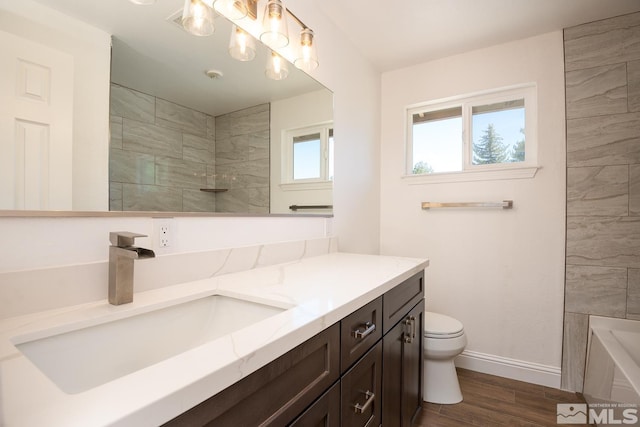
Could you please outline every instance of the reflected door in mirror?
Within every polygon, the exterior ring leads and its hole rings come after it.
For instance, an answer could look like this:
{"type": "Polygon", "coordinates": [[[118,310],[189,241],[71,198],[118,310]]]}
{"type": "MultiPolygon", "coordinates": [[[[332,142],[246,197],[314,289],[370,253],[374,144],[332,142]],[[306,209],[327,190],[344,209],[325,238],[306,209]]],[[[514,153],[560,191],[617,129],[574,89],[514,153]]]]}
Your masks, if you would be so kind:
{"type": "Polygon", "coordinates": [[[5,32],[0,32],[0,209],[25,210],[70,210],[72,206],[72,148],[73,82],[73,58],[67,54],[5,32]]]}

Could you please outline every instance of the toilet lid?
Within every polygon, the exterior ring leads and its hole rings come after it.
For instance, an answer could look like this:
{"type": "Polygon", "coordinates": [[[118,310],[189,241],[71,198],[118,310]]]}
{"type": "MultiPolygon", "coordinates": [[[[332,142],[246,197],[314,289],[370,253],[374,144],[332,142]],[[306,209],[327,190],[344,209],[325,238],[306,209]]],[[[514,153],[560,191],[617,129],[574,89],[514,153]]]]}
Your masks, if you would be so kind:
{"type": "Polygon", "coordinates": [[[453,336],[451,335],[459,336],[463,330],[463,326],[461,322],[451,317],[437,313],[429,312],[425,312],[425,328],[424,330],[425,336],[438,337],[453,336]]]}

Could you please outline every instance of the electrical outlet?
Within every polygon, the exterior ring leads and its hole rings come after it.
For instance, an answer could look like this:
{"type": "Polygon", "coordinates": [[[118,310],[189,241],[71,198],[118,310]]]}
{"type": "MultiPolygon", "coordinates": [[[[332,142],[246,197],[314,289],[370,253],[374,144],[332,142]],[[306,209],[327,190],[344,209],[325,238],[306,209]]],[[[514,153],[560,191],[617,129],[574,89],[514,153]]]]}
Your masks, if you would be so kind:
{"type": "Polygon", "coordinates": [[[157,219],[156,227],[157,243],[158,248],[165,248],[170,247],[173,243],[173,218],[163,218],[161,219],[157,219]]]}
{"type": "Polygon", "coordinates": [[[159,246],[162,247],[169,247],[171,239],[170,238],[170,229],[169,225],[164,224],[166,225],[161,225],[160,227],[159,234],[160,232],[159,241],[159,246]]]}

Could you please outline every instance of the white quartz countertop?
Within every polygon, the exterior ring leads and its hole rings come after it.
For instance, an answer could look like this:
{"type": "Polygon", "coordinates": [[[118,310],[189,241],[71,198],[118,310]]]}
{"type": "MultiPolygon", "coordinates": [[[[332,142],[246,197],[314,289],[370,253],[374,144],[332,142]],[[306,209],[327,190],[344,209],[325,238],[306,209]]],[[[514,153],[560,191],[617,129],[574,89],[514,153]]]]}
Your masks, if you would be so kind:
{"type": "Polygon", "coordinates": [[[0,321],[0,426],[65,426],[158,426],[229,386],[300,344],[428,266],[428,261],[423,259],[341,253],[330,254],[206,279],[134,294],[134,303],[114,307],[102,301],[11,318],[0,321]],[[14,346],[16,337],[67,330],[72,325],[89,325],[126,317],[162,306],[214,294],[224,295],[279,305],[286,310],[253,325],[216,339],[145,368],[82,392],[70,395],[61,390],[14,346]]]}

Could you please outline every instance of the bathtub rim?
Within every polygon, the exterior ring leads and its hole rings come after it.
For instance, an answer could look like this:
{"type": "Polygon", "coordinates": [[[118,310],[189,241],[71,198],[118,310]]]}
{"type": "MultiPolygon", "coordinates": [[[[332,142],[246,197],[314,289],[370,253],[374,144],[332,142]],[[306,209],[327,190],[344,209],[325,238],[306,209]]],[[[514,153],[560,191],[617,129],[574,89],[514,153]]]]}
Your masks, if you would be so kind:
{"type": "Polygon", "coordinates": [[[636,320],[606,317],[601,316],[589,315],[589,329],[585,367],[585,374],[583,380],[583,388],[586,381],[592,338],[593,334],[597,335],[609,355],[613,360],[615,364],[629,381],[637,394],[640,396],[640,367],[622,345],[611,331],[615,330],[629,332],[634,332],[640,334],[640,321],[636,320]]]}

